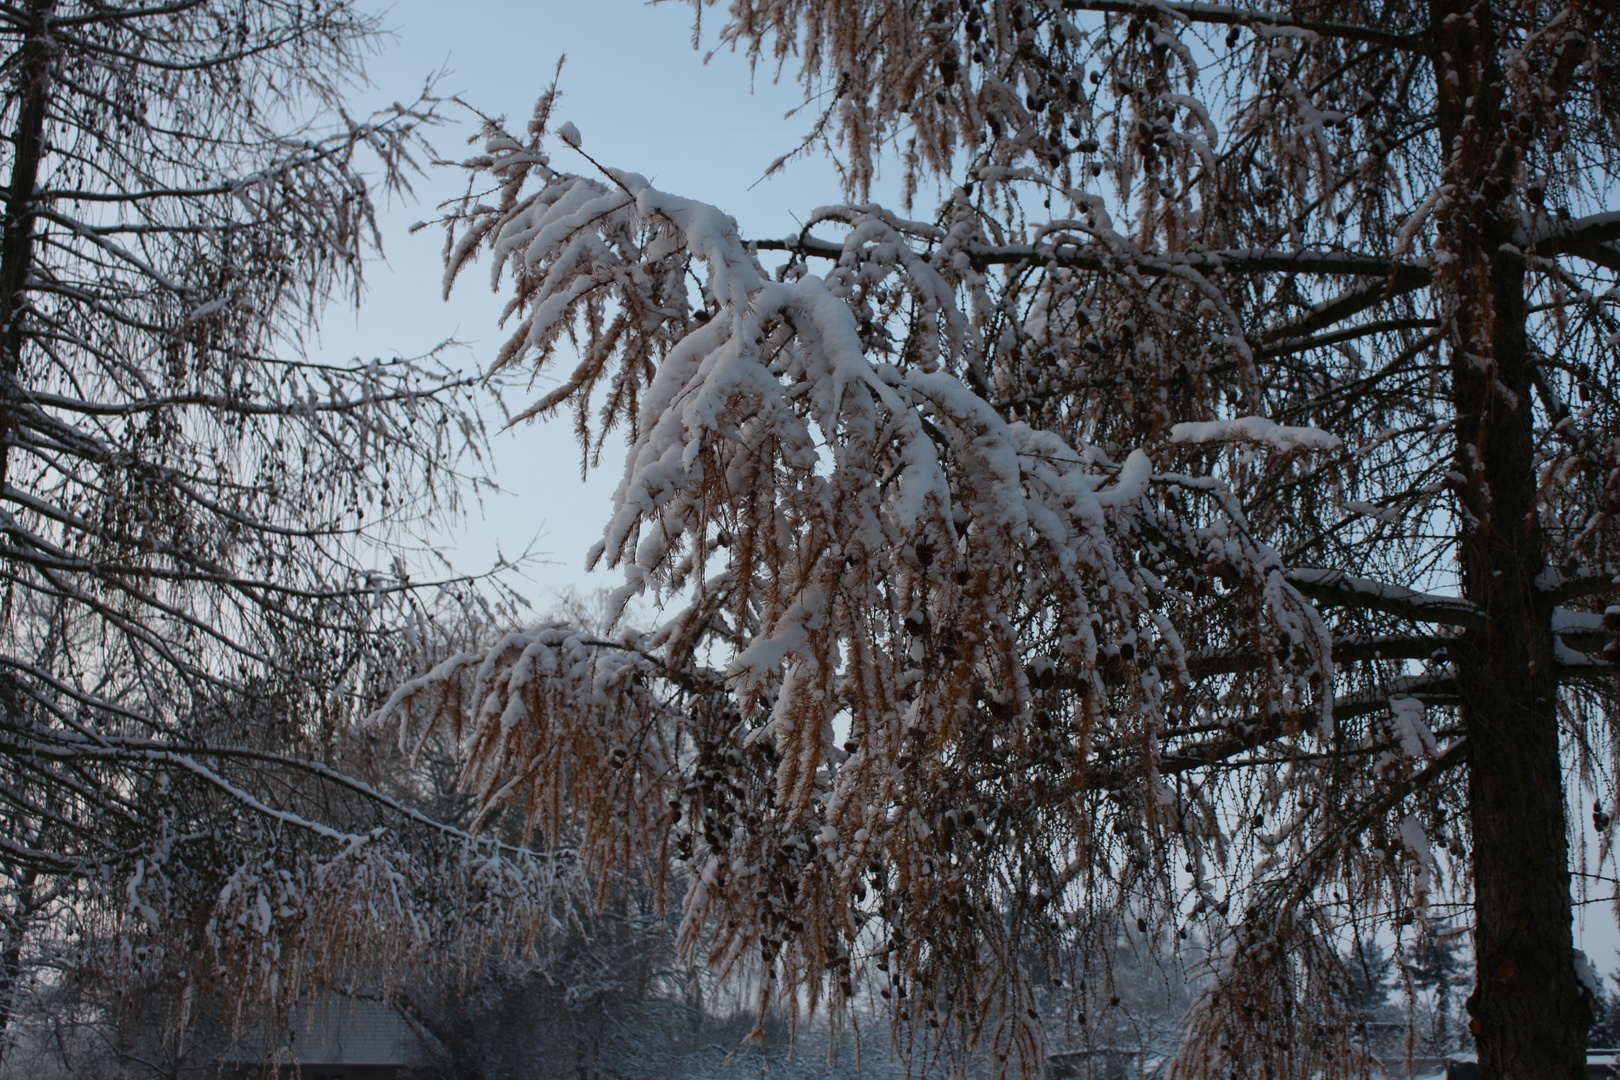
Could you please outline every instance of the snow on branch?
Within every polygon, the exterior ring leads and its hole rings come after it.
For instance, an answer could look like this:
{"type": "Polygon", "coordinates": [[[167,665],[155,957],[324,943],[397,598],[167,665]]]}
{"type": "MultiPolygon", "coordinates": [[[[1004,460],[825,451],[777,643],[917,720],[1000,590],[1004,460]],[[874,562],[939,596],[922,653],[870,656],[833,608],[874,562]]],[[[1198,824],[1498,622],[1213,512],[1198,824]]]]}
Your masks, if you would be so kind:
{"type": "MultiPolygon", "coordinates": [[[[598,558],[624,571],[621,595],[666,602],[666,625],[644,643],[666,674],[713,662],[724,684],[704,694],[665,689],[680,745],[676,864],[689,880],[684,943],[728,970],[757,963],[791,1002],[847,997],[875,966],[900,1030],[993,1052],[996,1072],[1040,1068],[1040,1035],[1020,957],[1058,960],[1095,947],[1104,964],[1121,931],[1206,930],[1213,980],[1171,1076],[1358,1075],[1366,1064],[1340,946],[1364,914],[1393,930],[1473,899],[1468,846],[1513,860],[1518,834],[1470,788],[1558,785],[1557,737],[1533,780],[1523,724],[1468,724],[1524,743],[1463,744],[1459,710],[1529,717],[1554,736],[1569,707],[1592,719],[1613,702],[1595,613],[1558,612],[1541,633],[1477,631],[1550,611],[1557,583],[1527,588],[1543,566],[1599,562],[1614,533],[1613,310],[1605,276],[1618,226],[1608,216],[1538,228],[1602,198],[1568,180],[1567,155],[1604,159],[1588,111],[1612,76],[1579,4],[1523,35],[1454,18],[1438,29],[1400,8],[1315,22],[1284,6],[1090,0],[948,4],[734,0],[719,38],[758,59],[798,64],[815,121],[806,147],[839,145],[849,206],[818,209],[797,237],[745,243],[728,217],[612,169],[573,177],[544,164],[542,108],[523,143],[495,130],[481,169],[499,180],[499,205],[463,207],[451,270],[488,251],[518,330],[502,362],[549,365],[574,343],[579,356],[536,410],[573,409],[588,453],[616,426],[630,451],[598,558]],[[941,180],[939,214],[919,223],[865,203],[885,149],[899,151],[908,195],[941,180]],[[1411,587],[1452,573],[1469,600],[1411,587]],[[1228,440],[1279,452],[1199,453],[1188,448],[1228,440]],[[1568,272],[1548,255],[1597,261],[1568,272]],[[1555,703],[1556,679],[1583,684],[1555,703]]],[[[1520,884],[1556,885],[1558,852],[1538,849],[1520,884]]]]}
{"type": "Polygon", "coordinates": [[[1281,453],[1306,452],[1332,452],[1343,444],[1339,438],[1315,427],[1284,426],[1262,417],[1250,416],[1229,420],[1183,423],[1175,425],[1171,430],[1169,441],[1174,444],[1206,444],[1237,442],[1265,445],[1281,453]]]}
{"type": "Polygon", "coordinates": [[[1558,605],[1590,596],[1600,596],[1605,593],[1615,593],[1620,587],[1620,567],[1615,567],[1614,563],[1602,563],[1602,565],[1581,565],[1563,570],[1553,567],[1548,567],[1536,576],[1536,589],[1558,605]]]}
{"type": "Polygon", "coordinates": [[[1363,25],[1294,18],[1281,11],[1261,10],[1214,4],[1172,2],[1172,0],[1063,0],[1064,9],[1106,13],[1155,15],[1162,13],[1193,23],[1299,30],[1330,38],[1361,41],[1426,54],[1430,51],[1430,45],[1422,39],[1394,33],[1363,25]]]}
{"type": "Polygon", "coordinates": [[[527,631],[509,632],[487,648],[453,654],[426,674],[404,683],[369,721],[372,726],[397,725],[401,748],[418,755],[432,732],[444,731],[465,748],[465,763],[459,783],[476,798],[478,828],[510,808],[531,828],[540,828],[548,851],[573,850],[597,871],[625,870],[628,852],[621,839],[604,831],[608,821],[633,820],[638,833],[652,830],[667,813],[665,784],[677,762],[666,726],[659,722],[667,707],[647,686],[660,667],[633,644],[605,642],[562,623],[546,623],[527,631]],[[580,819],[594,824],[579,834],[574,827],[580,819]]]}
{"type": "MultiPolygon", "coordinates": [[[[549,837],[575,826],[590,866],[670,861],[690,875],[682,943],[725,969],[757,956],[790,987],[837,988],[868,887],[882,880],[896,966],[997,988],[961,1039],[1003,1046],[1013,1060],[1039,1060],[1025,1005],[1032,991],[1014,940],[988,932],[1001,918],[959,916],[1046,903],[1006,882],[1039,872],[1061,893],[1061,870],[1098,844],[1078,790],[1094,738],[1106,733],[1130,750],[1112,764],[1136,827],[1163,821],[1174,797],[1160,768],[1160,737],[1195,690],[1175,614],[1220,604],[1226,641],[1248,641],[1263,663],[1230,683],[1259,707],[1313,718],[1297,736],[1306,743],[1331,738],[1331,639],[1318,613],[1285,579],[1279,554],[1250,535],[1239,503],[1219,480],[1159,473],[1150,446],[1108,446],[1022,419],[984,373],[992,306],[982,238],[967,215],[941,229],[864,205],[817,211],[850,230],[842,244],[813,248],[832,264],[818,276],[797,259],[771,275],[721,210],[658,190],[640,175],[604,167],[597,178],[560,173],[547,164],[539,121],[526,143],[492,127],[485,155],[468,164],[501,184],[498,206],[468,202],[455,219],[447,281],[486,251],[515,325],[499,362],[546,367],[577,341],[575,369],[524,415],[572,408],[588,445],[617,424],[630,445],[596,560],[622,570],[614,616],[637,594],[670,600],[664,628],[617,653],[556,624],[517,634],[409,686],[389,704],[392,715],[460,730],[471,759],[463,778],[485,815],[510,805],[549,837]],[[1200,602],[1167,580],[1182,559],[1243,586],[1200,602]],[[997,836],[973,870],[951,869],[958,845],[997,836]],[[940,909],[932,879],[949,871],[961,883],[956,907],[940,909]],[[690,678],[700,656],[724,673],[690,678]]],[[[1161,287],[1122,256],[1114,275],[1163,308],[1153,288],[1187,290],[1219,312],[1199,273],[1165,263],[1161,287]]],[[[1034,299],[1029,340],[1099,318],[1055,293],[1034,299]]],[[[1275,444],[1326,446],[1310,429],[1276,428],[1275,444]]],[[[1045,251],[1007,249],[1008,258],[1047,260],[1045,251]]]]}
{"type": "MultiPolygon", "coordinates": [[[[1014,265],[1051,265],[1083,270],[1112,270],[1127,260],[1140,274],[1166,276],[1188,268],[1208,273],[1244,274],[1290,272],[1328,277],[1350,276],[1387,278],[1399,270],[1427,275],[1428,269],[1420,260],[1398,263],[1377,255],[1342,251],[1300,251],[1285,249],[1240,249],[1165,253],[1135,252],[1123,257],[1115,246],[1063,244],[992,245],[976,244],[955,249],[978,268],[1014,265]]],[[[841,259],[846,246],[806,234],[782,239],[759,239],[749,242],[756,250],[785,251],[822,258],[841,259]]]]}
{"type": "Polygon", "coordinates": [[[1287,573],[1288,582],[1304,595],[1320,602],[1378,611],[1421,622],[1432,622],[1475,628],[1483,625],[1483,617],[1476,607],[1462,598],[1422,593],[1397,585],[1326,569],[1296,568],[1287,573]]]}
{"type": "Polygon", "coordinates": [[[1606,212],[1568,220],[1547,219],[1521,238],[1526,246],[1539,255],[1554,255],[1573,251],[1584,246],[1607,244],[1620,239],[1620,212],[1606,212]]]}

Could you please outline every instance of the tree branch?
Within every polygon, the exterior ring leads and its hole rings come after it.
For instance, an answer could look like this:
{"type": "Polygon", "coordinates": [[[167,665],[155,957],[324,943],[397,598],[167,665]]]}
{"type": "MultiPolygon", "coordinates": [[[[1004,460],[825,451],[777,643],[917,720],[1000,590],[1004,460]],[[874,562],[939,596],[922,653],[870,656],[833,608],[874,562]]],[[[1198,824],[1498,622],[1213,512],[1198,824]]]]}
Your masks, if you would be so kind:
{"type": "Polygon", "coordinates": [[[127,21],[143,18],[178,14],[204,6],[207,0],[178,0],[178,2],[126,9],[121,11],[103,10],[93,14],[52,19],[50,25],[54,28],[127,21]]]}
{"type": "MultiPolygon", "coordinates": [[[[1255,718],[1252,726],[1240,723],[1230,726],[1238,732],[1192,745],[1160,759],[1159,770],[1162,774],[1179,773],[1210,766],[1302,730],[1315,719],[1313,714],[1304,711],[1255,718]]],[[[1340,722],[1387,709],[1390,697],[1412,697],[1426,702],[1449,703],[1455,700],[1457,689],[1455,680],[1448,674],[1431,677],[1414,677],[1391,680],[1387,688],[1345,695],[1335,700],[1332,711],[1335,721],[1340,722]]]]}
{"type": "Polygon", "coordinates": [[[1259,335],[1256,340],[1264,344],[1307,336],[1338,323],[1362,311],[1428,285],[1432,279],[1432,273],[1428,266],[1403,263],[1395,267],[1380,280],[1357,286],[1331,299],[1313,306],[1309,313],[1292,322],[1283,324],[1259,335]]]}
{"type": "Polygon", "coordinates": [[[1614,271],[1620,272],[1620,249],[1612,243],[1574,244],[1566,250],[1565,254],[1586,260],[1614,271]]]}
{"type": "Polygon", "coordinates": [[[1571,220],[1554,222],[1530,235],[1527,245],[1534,254],[1548,256],[1570,253],[1577,247],[1605,244],[1620,239],[1620,212],[1606,212],[1571,220]]]}
{"type": "Polygon", "coordinates": [[[1378,611],[1419,622],[1439,623],[1476,629],[1484,626],[1483,612],[1463,598],[1421,593],[1401,586],[1350,575],[1341,571],[1309,568],[1296,568],[1285,575],[1287,582],[1303,595],[1319,603],[1378,611]]]}
{"type": "Polygon", "coordinates": [[[1551,568],[1538,575],[1534,583],[1537,590],[1555,604],[1560,605],[1570,601],[1604,593],[1614,593],[1620,586],[1620,570],[1612,566],[1604,567],[1581,566],[1568,575],[1551,568]]]}
{"type": "Polygon", "coordinates": [[[1438,325],[1435,319],[1419,318],[1399,318],[1356,324],[1313,337],[1305,336],[1278,341],[1260,351],[1262,357],[1272,357],[1295,354],[1357,339],[1367,336],[1404,330],[1431,329],[1438,325]]]}
{"type": "Polygon", "coordinates": [[[1064,9],[1105,13],[1153,15],[1167,11],[1191,23],[1301,29],[1324,37],[1362,41],[1426,55],[1432,50],[1430,43],[1420,38],[1357,25],[1296,19],[1283,12],[1247,9],[1215,4],[1164,2],[1133,2],[1129,0],[1064,0],[1064,9]]]}
{"type": "MultiPolygon", "coordinates": [[[[1388,635],[1348,637],[1334,641],[1332,657],[1335,663],[1353,663],[1372,660],[1427,659],[1455,641],[1443,635],[1428,634],[1424,635],[1388,635]]],[[[1256,669],[1262,662],[1251,648],[1236,651],[1190,656],[1187,661],[1188,672],[1194,679],[1241,672],[1256,669]]]]}
{"type": "MultiPolygon", "coordinates": [[[[1431,270],[1422,263],[1393,263],[1386,257],[1365,253],[1332,251],[1292,251],[1265,248],[1163,253],[1133,253],[1102,249],[1092,245],[1058,244],[1054,245],[981,245],[959,249],[979,268],[1002,265],[1049,264],[1074,269],[1106,271],[1128,266],[1150,275],[1161,276],[1188,269],[1210,274],[1287,273],[1327,276],[1376,277],[1383,281],[1421,278],[1420,284],[1428,284],[1431,270]]],[[[846,251],[845,245],[811,236],[747,241],[756,250],[783,251],[838,261],[846,251]]]]}

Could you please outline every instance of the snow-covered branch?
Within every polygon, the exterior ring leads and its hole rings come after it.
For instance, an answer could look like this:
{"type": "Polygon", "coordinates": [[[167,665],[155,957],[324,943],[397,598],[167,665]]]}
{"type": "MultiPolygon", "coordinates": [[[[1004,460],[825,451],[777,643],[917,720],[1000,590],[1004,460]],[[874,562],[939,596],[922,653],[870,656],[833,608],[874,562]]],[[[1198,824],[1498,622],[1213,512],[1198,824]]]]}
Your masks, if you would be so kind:
{"type": "Polygon", "coordinates": [[[1325,38],[1357,41],[1423,55],[1432,52],[1433,45],[1421,37],[1399,34],[1366,25],[1296,18],[1282,11],[1213,4],[1177,2],[1173,0],[1062,0],[1066,10],[1150,16],[1165,15],[1194,24],[1236,26],[1265,29],[1297,30],[1325,38]]]}
{"type": "Polygon", "coordinates": [[[1353,607],[1383,612],[1415,621],[1440,623],[1477,629],[1481,624],[1481,612],[1464,598],[1418,592],[1399,585],[1356,576],[1341,571],[1302,567],[1288,571],[1287,581],[1304,595],[1320,603],[1353,607]]]}
{"type": "MultiPolygon", "coordinates": [[[[1163,253],[1124,251],[1115,246],[1056,243],[1032,245],[966,245],[950,249],[949,258],[963,257],[979,270],[1000,266],[1051,266],[1090,271],[1117,271],[1126,266],[1148,276],[1171,275],[1188,269],[1211,275],[1241,275],[1283,272],[1326,277],[1378,277],[1384,279],[1397,275],[1427,280],[1429,269],[1420,259],[1398,262],[1375,255],[1344,251],[1302,251],[1282,249],[1241,249],[1163,253]]],[[[843,259],[849,246],[807,235],[782,239],[754,239],[748,245],[759,251],[780,251],[833,260],[843,259]]]]}

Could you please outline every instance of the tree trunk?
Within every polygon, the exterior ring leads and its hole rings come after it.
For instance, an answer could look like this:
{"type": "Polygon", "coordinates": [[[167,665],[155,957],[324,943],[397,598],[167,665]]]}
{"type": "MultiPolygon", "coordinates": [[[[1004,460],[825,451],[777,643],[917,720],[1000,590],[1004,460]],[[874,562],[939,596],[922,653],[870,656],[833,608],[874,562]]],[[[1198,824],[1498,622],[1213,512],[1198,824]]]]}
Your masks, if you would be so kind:
{"type": "Polygon", "coordinates": [[[50,91],[50,70],[53,48],[49,26],[57,0],[30,0],[27,32],[20,50],[17,119],[10,141],[15,154],[0,221],[0,488],[9,480],[9,451],[21,371],[21,355],[26,336],[29,273],[33,262],[36,215],[33,199],[46,143],[45,132],[50,91]]]}
{"type": "Polygon", "coordinates": [[[1457,260],[1441,270],[1442,314],[1449,319],[1462,583],[1464,594],[1487,615],[1482,629],[1467,632],[1455,654],[1469,756],[1469,794],[1473,839],[1477,984],[1468,1002],[1483,1078],[1585,1078],[1585,1038],[1592,1014],[1574,967],[1570,881],[1550,602],[1534,584],[1547,561],[1536,505],[1537,481],[1533,451],[1532,358],[1527,339],[1526,261],[1510,244],[1515,222],[1509,203],[1519,151],[1502,133],[1503,76],[1488,6],[1465,0],[1434,5],[1441,142],[1450,156],[1446,180],[1455,190],[1439,225],[1457,260]]]}
{"type": "Polygon", "coordinates": [[[36,874],[31,870],[26,872],[18,883],[16,899],[12,911],[4,919],[5,945],[0,954],[0,1069],[12,1043],[10,1029],[16,1006],[16,997],[22,974],[22,956],[29,926],[34,914],[36,874]]]}
{"type": "MultiPolygon", "coordinates": [[[[15,125],[10,140],[14,156],[0,221],[0,489],[8,480],[9,449],[14,422],[13,410],[18,399],[30,269],[33,260],[35,216],[33,201],[44,151],[52,49],[48,25],[57,0],[32,0],[28,5],[28,31],[21,47],[17,89],[18,102],[15,125]]],[[[36,874],[29,870],[20,881],[15,909],[7,920],[5,945],[0,954],[0,1063],[9,1047],[10,1029],[22,967],[22,950],[32,909],[36,874]]]]}

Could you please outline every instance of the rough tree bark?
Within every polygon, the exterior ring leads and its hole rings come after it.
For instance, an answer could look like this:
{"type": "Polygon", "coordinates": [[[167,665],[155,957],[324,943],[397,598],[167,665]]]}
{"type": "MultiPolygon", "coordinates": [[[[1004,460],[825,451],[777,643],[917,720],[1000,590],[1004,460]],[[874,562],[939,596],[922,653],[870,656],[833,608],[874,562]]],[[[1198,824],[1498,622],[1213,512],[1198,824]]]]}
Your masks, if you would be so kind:
{"type": "Polygon", "coordinates": [[[20,93],[15,125],[9,140],[14,156],[0,221],[0,488],[8,479],[10,433],[14,422],[11,404],[18,392],[21,354],[26,337],[23,324],[28,269],[32,263],[36,209],[32,202],[44,149],[50,74],[51,47],[49,21],[57,0],[33,0],[29,5],[29,31],[21,49],[20,72],[16,83],[20,93]]]}
{"type": "Polygon", "coordinates": [[[1575,973],[1568,845],[1559,731],[1551,599],[1535,585],[1546,564],[1546,549],[1538,516],[1525,258],[1512,244],[1514,221],[1506,206],[1520,150],[1506,133],[1500,43],[1487,6],[1452,0],[1433,6],[1441,143],[1451,152],[1454,193],[1445,229],[1456,256],[1450,369],[1453,382],[1462,587],[1466,597],[1486,614],[1482,627],[1466,632],[1455,655],[1469,750],[1469,790],[1474,846],[1477,986],[1468,1003],[1483,1077],[1585,1077],[1584,1042],[1593,1015],[1575,973]]]}

